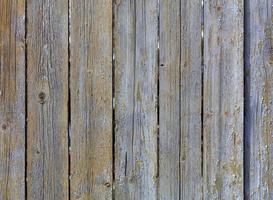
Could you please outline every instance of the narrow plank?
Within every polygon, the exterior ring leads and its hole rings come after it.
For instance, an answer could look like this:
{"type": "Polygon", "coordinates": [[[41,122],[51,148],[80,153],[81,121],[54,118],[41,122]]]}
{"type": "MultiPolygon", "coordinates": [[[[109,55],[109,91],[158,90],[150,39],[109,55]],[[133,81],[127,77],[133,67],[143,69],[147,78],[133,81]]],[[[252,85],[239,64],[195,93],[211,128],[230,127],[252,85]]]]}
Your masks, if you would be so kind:
{"type": "Polygon", "coordinates": [[[181,62],[181,50],[180,45],[182,44],[181,35],[181,23],[180,0],[160,0],[160,33],[159,38],[160,56],[159,60],[160,64],[159,75],[159,192],[159,199],[165,200],[170,199],[176,200],[180,199],[180,156],[181,126],[182,124],[180,118],[181,104],[181,97],[180,84],[181,72],[180,68],[181,62]]]}
{"type": "Polygon", "coordinates": [[[27,176],[28,180],[27,185],[27,199],[41,199],[45,200],[60,199],[68,199],[68,134],[67,130],[68,124],[68,60],[68,4],[66,0],[27,0],[27,60],[28,64],[27,71],[27,81],[28,85],[27,90],[28,105],[27,142],[27,176]]]}
{"type": "Polygon", "coordinates": [[[243,67],[243,1],[239,0],[231,0],[209,1],[204,1],[204,117],[204,127],[203,131],[204,145],[203,175],[204,181],[204,199],[243,199],[243,114],[244,110],[243,105],[243,67]]]}
{"type": "Polygon", "coordinates": [[[159,89],[160,114],[159,161],[159,199],[202,199],[202,180],[201,176],[202,168],[201,137],[201,105],[202,101],[201,97],[202,93],[201,89],[202,81],[201,30],[201,10],[202,8],[200,0],[188,1],[184,0],[178,1],[162,1],[160,3],[160,91],[159,89]]]}
{"type": "Polygon", "coordinates": [[[273,106],[272,102],[273,98],[273,24],[272,26],[273,16],[272,10],[273,2],[270,0],[255,0],[251,1],[247,1],[245,6],[246,10],[246,39],[245,37],[246,46],[245,56],[246,62],[246,106],[245,130],[246,148],[245,159],[246,157],[245,168],[246,172],[245,177],[245,189],[246,199],[271,199],[273,195],[273,138],[272,134],[273,112],[272,114],[273,106]]]}
{"type": "Polygon", "coordinates": [[[115,131],[115,178],[116,182],[115,189],[115,199],[137,199],[150,200],[157,199],[157,73],[158,69],[157,58],[157,44],[158,24],[157,13],[158,5],[157,0],[122,0],[116,1],[115,8],[115,28],[114,32],[115,52],[115,98],[116,102],[115,109],[115,131]]]}
{"type": "Polygon", "coordinates": [[[71,175],[71,199],[112,199],[112,114],[112,17],[112,0],[72,0],[70,5],[71,9],[71,81],[71,175]]]}
{"type": "Polygon", "coordinates": [[[201,121],[202,99],[202,57],[201,44],[202,35],[201,37],[202,29],[202,0],[181,0],[181,31],[180,35],[181,39],[181,59],[180,63],[181,85],[180,92],[181,104],[180,102],[181,110],[181,125],[180,132],[181,136],[180,143],[180,174],[181,194],[180,199],[202,199],[202,140],[201,142],[202,134],[201,128],[202,124],[201,121]]]}
{"type": "Polygon", "coordinates": [[[25,0],[0,0],[0,81],[0,199],[16,199],[21,200],[25,199],[25,116],[25,0]]]}

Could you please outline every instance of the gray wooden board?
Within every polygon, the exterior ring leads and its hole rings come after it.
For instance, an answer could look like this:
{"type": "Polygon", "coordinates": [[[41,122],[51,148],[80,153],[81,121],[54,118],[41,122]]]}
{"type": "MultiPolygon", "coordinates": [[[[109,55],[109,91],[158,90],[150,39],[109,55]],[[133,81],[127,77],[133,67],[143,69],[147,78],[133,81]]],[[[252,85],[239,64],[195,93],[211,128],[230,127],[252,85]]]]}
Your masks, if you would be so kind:
{"type": "Polygon", "coordinates": [[[273,27],[272,23],[273,19],[272,9],[273,3],[271,0],[254,0],[250,1],[246,1],[245,10],[246,43],[245,48],[246,78],[246,89],[245,93],[246,103],[245,134],[245,141],[246,145],[245,152],[245,173],[245,193],[247,199],[272,199],[273,193],[273,138],[272,134],[273,116],[272,110],[273,110],[273,40],[273,27]]]}
{"type": "Polygon", "coordinates": [[[62,199],[68,199],[68,116],[68,0],[27,0],[27,101],[27,113],[28,117],[27,128],[27,199],[57,200],[62,199]]]}
{"type": "Polygon", "coordinates": [[[112,0],[92,0],[88,1],[82,0],[71,0],[70,8],[71,18],[70,16],[71,50],[70,54],[71,68],[71,73],[70,80],[71,86],[70,90],[71,94],[71,193],[71,199],[112,199],[112,111],[112,13],[112,0]]]}
{"type": "Polygon", "coordinates": [[[170,199],[179,200],[180,188],[180,145],[181,137],[180,133],[181,129],[180,102],[181,98],[180,94],[180,82],[181,72],[180,68],[181,60],[180,61],[181,49],[180,47],[181,43],[181,23],[180,2],[179,0],[169,1],[160,0],[159,25],[160,23],[159,42],[159,63],[160,67],[159,74],[159,156],[159,199],[165,200],[170,199]]]}
{"type": "Polygon", "coordinates": [[[181,127],[180,130],[180,177],[180,199],[202,199],[202,148],[202,140],[201,142],[202,132],[201,112],[202,106],[202,67],[201,34],[202,4],[201,0],[181,0],[181,31],[180,35],[181,39],[180,56],[180,84],[181,82],[180,91],[180,118],[181,127]]]}
{"type": "Polygon", "coordinates": [[[244,82],[243,75],[244,68],[243,61],[243,42],[244,38],[243,25],[243,11],[244,6],[242,0],[228,0],[212,1],[204,0],[204,94],[203,98],[204,104],[204,127],[203,131],[204,147],[203,167],[204,199],[243,199],[243,118],[244,108],[243,101],[244,93],[243,86],[244,82]]]}
{"type": "Polygon", "coordinates": [[[158,21],[157,17],[158,7],[157,0],[121,0],[115,2],[115,20],[114,39],[115,49],[114,48],[115,57],[115,135],[115,199],[143,199],[152,200],[157,198],[157,119],[157,73],[158,69],[157,56],[157,47],[158,21]]]}
{"type": "Polygon", "coordinates": [[[202,8],[201,1],[197,0],[191,1],[162,1],[160,3],[160,41],[159,50],[160,54],[159,97],[159,104],[160,114],[159,123],[160,127],[159,132],[159,199],[198,199],[202,198],[202,179],[201,128],[201,105],[202,101],[201,96],[202,76],[201,37],[201,20],[202,8]]]}

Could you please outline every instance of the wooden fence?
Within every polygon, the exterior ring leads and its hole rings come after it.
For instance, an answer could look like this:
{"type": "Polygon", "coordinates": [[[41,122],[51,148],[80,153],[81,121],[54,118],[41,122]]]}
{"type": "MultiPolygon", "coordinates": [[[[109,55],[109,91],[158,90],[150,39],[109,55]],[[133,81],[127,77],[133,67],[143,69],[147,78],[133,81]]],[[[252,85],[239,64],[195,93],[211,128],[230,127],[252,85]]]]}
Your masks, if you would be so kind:
{"type": "Polygon", "coordinates": [[[78,200],[102,200],[106,199],[127,200],[189,200],[210,199],[239,200],[243,199],[260,200],[273,200],[273,25],[272,0],[83,0],[0,0],[0,200],[78,200]]]}

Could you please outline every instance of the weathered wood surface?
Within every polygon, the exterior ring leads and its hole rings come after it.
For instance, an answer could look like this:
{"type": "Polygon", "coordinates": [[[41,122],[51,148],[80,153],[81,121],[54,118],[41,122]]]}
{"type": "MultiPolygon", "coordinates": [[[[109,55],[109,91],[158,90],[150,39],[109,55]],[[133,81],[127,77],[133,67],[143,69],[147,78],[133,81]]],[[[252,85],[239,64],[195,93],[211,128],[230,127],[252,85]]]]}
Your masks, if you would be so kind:
{"type": "Polygon", "coordinates": [[[244,95],[243,86],[243,73],[244,69],[243,58],[243,1],[239,0],[230,0],[212,1],[204,0],[204,97],[204,123],[203,136],[204,142],[203,173],[204,185],[203,189],[204,195],[204,199],[243,199],[243,113],[244,109],[243,100],[244,95]]]}
{"type": "Polygon", "coordinates": [[[180,31],[181,26],[180,17],[180,4],[179,0],[169,1],[160,0],[160,17],[159,54],[159,63],[160,67],[159,72],[159,148],[159,192],[159,199],[165,200],[170,199],[178,200],[180,192],[180,138],[180,128],[181,124],[180,117],[180,71],[180,49],[181,42],[180,31]]]}
{"type": "Polygon", "coordinates": [[[273,116],[273,36],[273,15],[272,10],[273,2],[270,0],[255,0],[251,1],[246,1],[245,10],[246,15],[245,19],[246,43],[245,47],[246,77],[246,89],[245,93],[246,105],[245,132],[245,140],[246,144],[245,155],[246,160],[245,165],[245,171],[246,175],[245,184],[245,193],[247,199],[272,199],[273,193],[273,138],[272,134],[273,116]]]}
{"type": "Polygon", "coordinates": [[[180,122],[181,126],[180,131],[180,182],[180,199],[202,199],[202,140],[201,142],[202,126],[201,118],[202,108],[202,63],[201,34],[202,24],[201,26],[202,13],[201,0],[181,0],[181,31],[180,35],[181,39],[180,56],[180,85],[181,83],[180,90],[180,115],[181,119],[180,122]]]}
{"type": "Polygon", "coordinates": [[[25,1],[23,0],[18,1],[14,0],[0,0],[0,200],[13,199],[25,199],[25,127],[25,1]]]}
{"type": "Polygon", "coordinates": [[[159,197],[161,199],[202,199],[202,181],[201,177],[202,167],[201,163],[202,159],[201,148],[201,105],[202,101],[201,96],[202,77],[201,74],[202,70],[201,43],[201,14],[202,9],[200,0],[188,1],[184,0],[168,1],[160,0],[160,41],[159,50],[160,54],[159,103],[160,114],[159,123],[159,197]]]}
{"type": "Polygon", "coordinates": [[[115,8],[115,29],[114,34],[115,52],[115,181],[115,199],[145,199],[150,200],[157,199],[157,120],[157,73],[158,69],[157,58],[157,47],[158,21],[157,17],[158,7],[157,0],[122,0],[116,1],[115,8]]]}
{"type": "Polygon", "coordinates": [[[27,126],[27,199],[41,199],[45,200],[62,199],[68,199],[68,133],[67,129],[68,125],[68,32],[68,1],[64,0],[51,0],[47,1],[41,0],[28,0],[27,3],[27,113],[28,117],[27,126]]]}
{"type": "Polygon", "coordinates": [[[71,37],[71,78],[70,80],[71,86],[70,90],[71,94],[71,199],[112,199],[112,115],[112,18],[112,0],[92,0],[88,1],[82,0],[71,0],[71,23],[70,27],[71,37]]]}
{"type": "Polygon", "coordinates": [[[144,200],[195,199],[272,199],[273,191],[273,32],[272,0],[129,0],[0,0],[0,200],[35,199],[47,200],[90,199],[144,200]]]}

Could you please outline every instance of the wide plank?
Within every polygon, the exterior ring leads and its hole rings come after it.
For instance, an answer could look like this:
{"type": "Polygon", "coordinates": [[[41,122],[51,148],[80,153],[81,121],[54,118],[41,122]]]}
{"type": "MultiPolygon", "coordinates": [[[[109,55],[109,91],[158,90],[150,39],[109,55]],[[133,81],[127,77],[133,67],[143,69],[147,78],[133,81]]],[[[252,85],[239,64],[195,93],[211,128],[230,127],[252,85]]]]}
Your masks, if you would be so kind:
{"type": "Polygon", "coordinates": [[[27,126],[27,199],[36,199],[51,200],[68,199],[68,100],[68,0],[27,0],[27,97],[27,113],[28,117],[27,126]]]}
{"type": "Polygon", "coordinates": [[[204,185],[203,189],[204,195],[204,199],[243,199],[243,141],[244,87],[244,78],[243,47],[244,33],[243,18],[244,6],[242,0],[227,0],[211,1],[205,0],[204,3],[204,93],[203,99],[204,103],[204,113],[203,118],[204,122],[203,133],[203,146],[204,153],[203,160],[203,181],[204,185]]]}
{"type": "Polygon", "coordinates": [[[158,18],[157,20],[158,6],[157,0],[120,0],[115,3],[114,43],[115,47],[114,51],[115,57],[115,199],[125,200],[130,199],[154,200],[157,199],[157,176],[158,172],[157,163],[157,85],[157,75],[158,71],[157,50],[158,18]]]}
{"type": "Polygon", "coordinates": [[[112,0],[71,0],[70,5],[70,28],[71,38],[70,50],[71,74],[70,78],[71,106],[71,183],[71,199],[90,199],[94,200],[107,199],[112,199],[112,156],[112,78],[112,0]]]}
{"type": "Polygon", "coordinates": [[[159,123],[159,199],[202,199],[202,163],[201,140],[201,130],[202,80],[201,30],[202,8],[200,0],[188,1],[184,0],[178,1],[161,1],[160,2],[160,41],[159,50],[160,54],[159,103],[160,112],[159,123]]]}

